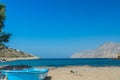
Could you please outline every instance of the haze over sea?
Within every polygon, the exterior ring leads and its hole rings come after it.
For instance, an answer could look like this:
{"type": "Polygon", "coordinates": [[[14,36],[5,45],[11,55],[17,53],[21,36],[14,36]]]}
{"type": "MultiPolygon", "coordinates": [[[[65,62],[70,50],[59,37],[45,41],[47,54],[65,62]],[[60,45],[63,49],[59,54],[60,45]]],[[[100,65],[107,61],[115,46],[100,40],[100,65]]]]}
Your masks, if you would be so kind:
{"type": "Polygon", "coordinates": [[[77,59],[63,58],[64,59],[60,58],[52,58],[50,59],[41,59],[27,60],[22,60],[7,62],[1,62],[0,65],[9,65],[7,64],[12,65],[23,65],[36,66],[40,66],[55,67],[70,66],[92,66],[99,67],[103,66],[101,67],[108,66],[120,66],[120,60],[118,59],[104,58],[85,58],[77,59]]]}

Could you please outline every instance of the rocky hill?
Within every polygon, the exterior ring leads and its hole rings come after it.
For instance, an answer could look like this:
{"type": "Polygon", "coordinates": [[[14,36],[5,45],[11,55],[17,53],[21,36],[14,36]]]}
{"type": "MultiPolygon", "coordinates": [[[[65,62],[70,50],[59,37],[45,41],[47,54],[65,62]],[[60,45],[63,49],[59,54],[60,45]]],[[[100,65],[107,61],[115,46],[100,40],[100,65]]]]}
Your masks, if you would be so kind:
{"type": "Polygon", "coordinates": [[[1,61],[5,60],[3,61],[15,60],[28,59],[36,59],[37,57],[27,53],[20,51],[16,49],[6,47],[2,45],[0,45],[0,61],[1,61]]]}
{"type": "Polygon", "coordinates": [[[120,53],[120,43],[106,42],[108,43],[106,43],[102,45],[96,49],[95,50],[83,51],[76,53],[71,56],[71,58],[117,58],[117,57],[120,53]]]}

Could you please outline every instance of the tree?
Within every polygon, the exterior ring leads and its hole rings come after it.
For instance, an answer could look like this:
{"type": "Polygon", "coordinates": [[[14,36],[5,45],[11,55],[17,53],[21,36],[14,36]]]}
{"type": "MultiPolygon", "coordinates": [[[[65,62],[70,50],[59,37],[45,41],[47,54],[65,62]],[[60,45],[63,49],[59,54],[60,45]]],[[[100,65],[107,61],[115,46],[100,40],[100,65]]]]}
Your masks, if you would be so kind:
{"type": "Polygon", "coordinates": [[[10,33],[5,33],[3,30],[3,29],[5,25],[4,26],[5,16],[6,18],[5,13],[5,5],[4,4],[0,4],[0,45],[5,45],[3,44],[9,42],[9,39],[11,35],[10,33]]]}

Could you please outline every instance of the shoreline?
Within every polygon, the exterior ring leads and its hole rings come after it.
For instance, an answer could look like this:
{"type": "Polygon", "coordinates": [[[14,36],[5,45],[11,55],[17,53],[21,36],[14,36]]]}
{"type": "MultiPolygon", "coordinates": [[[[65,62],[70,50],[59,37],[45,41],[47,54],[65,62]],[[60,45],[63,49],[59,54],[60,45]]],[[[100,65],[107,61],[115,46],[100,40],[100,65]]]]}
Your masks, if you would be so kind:
{"type": "Polygon", "coordinates": [[[40,58],[35,56],[35,57],[22,58],[21,57],[19,58],[0,58],[0,62],[6,62],[19,60],[27,60],[36,59],[40,59],[40,58]]]}
{"type": "Polygon", "coordinates": [[[44,66],[40,67],[41,66],[35,68],[41,68],[39,69],[44,68],[48,68],[49,70],[48,74],[45,80],[120,80],[120,67],[114,66],[97,67],[93,66],[95,67],[89,66],[72,66],[56,67],[50,67],[44,66]]]}
{"type": "MultiPolygon", "coordinates": [[[[83,66],[68,66],[64,67],[46,67],[47,68],[49,68],[48,77],[47,76],[46,80],[120,80],[120,75],[119,77],[120,73],[120,67],[111,66],[109,67],[99,67],[83,66]],[[49,78],[51,79],[48,79],[49,78]]],[[[42,67],[44,68],[46,68],[44,67],[42,67]]]]}

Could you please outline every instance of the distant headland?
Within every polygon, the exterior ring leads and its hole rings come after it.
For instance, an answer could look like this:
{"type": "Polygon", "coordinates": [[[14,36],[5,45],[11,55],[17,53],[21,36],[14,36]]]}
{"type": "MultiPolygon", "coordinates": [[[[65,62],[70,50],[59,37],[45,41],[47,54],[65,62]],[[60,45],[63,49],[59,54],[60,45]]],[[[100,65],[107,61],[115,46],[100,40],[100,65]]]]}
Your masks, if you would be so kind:
{"type": "Polygon", "coordinates": [[[87,50],[76,53],[75,53],[70,57],[73,58],[119,58],[120,56],[120,43],[108,42],[104,44],[93,50],[87,50]]]}
{"type": "Polygon", "coordinates": [[[6,61],[19,60],[32,59],[36,59],[40,58],[31,54],[29,54],[19,50],[11,48],[9,48],[3,45],[0,45],[0,61],[6,61]]]}

